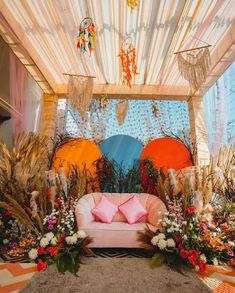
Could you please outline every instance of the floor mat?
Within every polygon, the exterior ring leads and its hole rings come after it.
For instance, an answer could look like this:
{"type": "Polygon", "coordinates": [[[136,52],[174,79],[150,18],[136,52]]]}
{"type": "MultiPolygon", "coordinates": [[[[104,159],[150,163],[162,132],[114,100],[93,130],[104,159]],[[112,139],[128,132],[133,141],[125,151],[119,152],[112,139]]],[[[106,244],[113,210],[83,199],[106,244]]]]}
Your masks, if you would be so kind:
{"type": "Polygon", "coordinates": [[[36,265],[31,263],[0,263],[0,292],[3,293],[15,293],[19,291],[22,287],[24,287],[29,280],[35,273],[37,270],[36,265]]]}
{"type": "Polygon", "coordinates": [[[213,292],[214,293],[235,293],[235,270],[230,267],[224,267],[220,266],[218,267],[210,265],[208,265],[206,271],[202,274],[197,273],[199,277],[213,292]]]}

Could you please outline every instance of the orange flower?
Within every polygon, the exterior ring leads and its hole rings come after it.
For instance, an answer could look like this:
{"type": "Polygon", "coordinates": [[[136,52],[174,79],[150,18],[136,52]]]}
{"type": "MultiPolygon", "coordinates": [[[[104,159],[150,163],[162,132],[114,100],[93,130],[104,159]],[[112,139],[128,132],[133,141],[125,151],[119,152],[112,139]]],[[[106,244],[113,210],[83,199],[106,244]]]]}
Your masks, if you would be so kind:
{"type": "Polygon", "coordinates": [[[47,252],[49,252],[50,256],[56,256],[58,253],[58,247],[56,246],[54,247],[49,247],[47,248],[47,252]]]}

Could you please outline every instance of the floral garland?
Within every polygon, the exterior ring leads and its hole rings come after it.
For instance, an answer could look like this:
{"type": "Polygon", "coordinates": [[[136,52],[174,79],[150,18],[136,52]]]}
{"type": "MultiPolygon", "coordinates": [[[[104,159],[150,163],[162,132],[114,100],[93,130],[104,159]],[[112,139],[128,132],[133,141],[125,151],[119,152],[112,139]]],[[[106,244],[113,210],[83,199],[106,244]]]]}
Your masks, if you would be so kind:
{"type": "Polygon", "coordinates": [[[105,95],[103,95],[99,100],[99,108],[100,110],[104,110],[107,109],[107,108],[109,104],[108,98],[107,94],[105,95]]]}
{"type": "Polygon", "coordinates": [[[138,9],[139,5],[139,0],[127,0],[127,5],[132,9],[138,9]]]}
{"type": "Polygon", "coordinates": [[[87,50],[89,50],[90,54],[95,50],[95,46],[96,34],[95,25],[91,18],[89,17],[85,17],[80,24],[79,31],[77,39],[77,48],[81,50],[80,51],[84,53],[89,51],[87,50]]]}
{"type": "Polygon", "coordinates": [[[152,105],[152,112],[155,118],[159,118],[160,114],[160,110],[156,102],[153,102],[152,105]]]}

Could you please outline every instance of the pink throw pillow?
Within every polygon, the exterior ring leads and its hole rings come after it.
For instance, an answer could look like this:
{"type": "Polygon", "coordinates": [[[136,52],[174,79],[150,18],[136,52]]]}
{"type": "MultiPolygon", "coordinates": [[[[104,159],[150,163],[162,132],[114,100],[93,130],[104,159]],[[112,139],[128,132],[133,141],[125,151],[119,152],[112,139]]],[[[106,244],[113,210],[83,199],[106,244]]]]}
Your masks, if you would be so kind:
{"type": "Polygon", "coordinates": [[[112,220],[116,213],[117,213],[118,209],[117,205],[116,205],[110,201],[104,196],[103,195],[100,201],[97,205],[91,212],[97,219],[104,223],[111,223],[112,220]]]}
{"type": "Polygon", "coordinates": [[[131,224],[137,223],[139,221],[145,216],[147,215],[147,211],[143,208],[136,196],[134,196],[132,197],[118,207],[119,211],[124,215],[128,223],[131,224]]]}

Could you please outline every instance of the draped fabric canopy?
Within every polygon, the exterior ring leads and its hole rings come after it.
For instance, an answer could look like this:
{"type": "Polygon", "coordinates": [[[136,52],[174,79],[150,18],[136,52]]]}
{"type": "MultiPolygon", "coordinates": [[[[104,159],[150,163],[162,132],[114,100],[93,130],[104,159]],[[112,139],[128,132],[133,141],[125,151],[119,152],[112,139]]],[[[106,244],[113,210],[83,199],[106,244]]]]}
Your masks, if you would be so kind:
{"type": "Polygon", "coordinates": [[[30,0],[32,1],[2,0],[0,4],[0,10],[9,24],[14,28],[16,34],[29,53],[48,81],[56,85],[67,84],[68,78],[62,73],[75,73],[96,76],[95,83],[100,84],[122,84],[120,62],[118,55],[123,39],[127,36],[131,37],[137,53],[137,66],[139,73],[134,79],[134,84],[152,84],[182,86],[188,86],[188,82],[181,77],[177,67],[177,61],[174,52],[182,49],[196,47],[208,43],[212,45],[210,49],[212,54],[221,44],[222,38],[232,25],[234,14],[234,0],[211,0],[205,1],[185,0],[140,0],[138,9],[131,9],[127,4],[126,0],[72,0],[60,1],[54,0],[44,1],[30,0]],[[91,16],[96,26],[97,38],[95,50],[91,55],[80,53],[76,47],[77,35],[81,20],[87,16],[91,16]]]}

